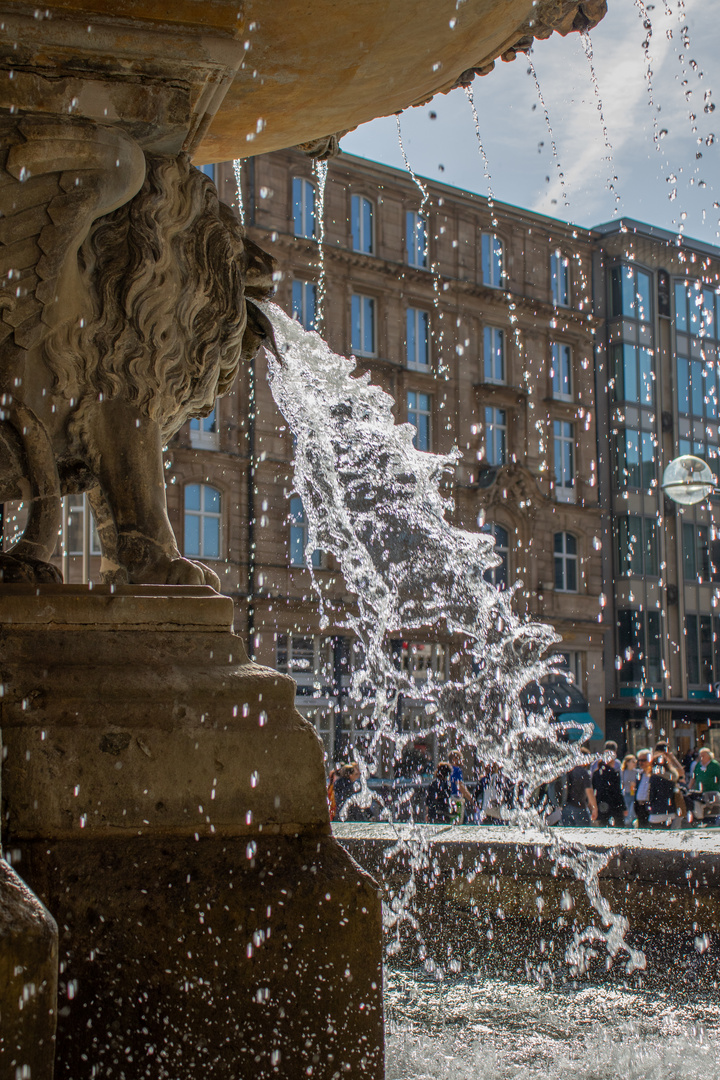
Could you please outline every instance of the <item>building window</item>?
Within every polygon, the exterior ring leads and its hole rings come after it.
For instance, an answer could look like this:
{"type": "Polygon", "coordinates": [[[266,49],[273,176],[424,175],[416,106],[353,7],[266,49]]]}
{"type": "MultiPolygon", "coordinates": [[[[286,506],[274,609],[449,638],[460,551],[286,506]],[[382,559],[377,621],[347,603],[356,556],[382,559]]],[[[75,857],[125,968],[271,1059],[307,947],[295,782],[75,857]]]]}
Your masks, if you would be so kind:
{"type": "Polygon", "coordinates": [[[428,268],[428,252],[426,222],[420,214],[414,211],[406,211],[406,252],[408,265],[420,268],[428,268]]]}
{"type": "Polygon", "coordinates": [[[646,518],[635,515],[628,515],[617,520],[617,549],[619,574],[623,577],[658,577],[659,572],[658,543],[658,534],[656,522],[651,518],[646,518]]]}
{"type": "Polygon", "coordinates": [[[216,183],[216,165],[211,163],[212,164],[206,164],[199,167],[201,172],[205,175],[214,183],[216,183]]]}
{"type": "Polygon", "coordinates": [[[720,581],[720,542],[715,538],[711,529],[704,525],[698,525],[691,522],[684,522],[682,526],[683,574],[685,581],[701,584],[720,581]]]}
{"type": "Polygon", "coordinates": [[[376,350],[376,302],[374,298],[353,293],[351,301],[351,345],[353,352],[366,355],[374,355],[376,350]]]}
{"type": "Polygon", "coordinates": [[[60,543],[60,553],[69,556],[82,556],[89,544],[89,554],[98,556],[102,554],[100,542],[94,518],[90,510],[86,494],[72,494],[65,496],[62,500],[63,507],[60,543]]]}
{"type": "Polygon", "coordinates": [[[196,449],[202,449],[217,450],[219,446],[219,433],[217,419],[217,404],[208,416],[201,418],[194,418],[190,420],[190,438],[191,446],[196,449]]]}
{"type": "Polygon", "coordinates": [[[651,278],[649,274],[635,267],[624,265],[615,267],[611,271],[611,310],[613,316],[620,316],[637,320],[644,323],[649,323],[652,318],[651,295],[651,278]]]}
{"type": "Polygon", "coordinates": [[[316,234],[315,207],[315,189],[312,183],[302,178],[294,177],[292,182],[293,204],[294,233],[296,237],[314,238],[316,234]]]}
{"type": "Polygon", "coordinates": [[[316,313],[316,284],[311,282],[295,279],[292,284],[292,314],[306,330],[314,330],[316,313]]]}
{"type": "MultiPolygon", "coordinates": [[[[306,565],[306,551],[308,544],[308,523],[302,500],[299,496],[293,496],[290,501],[290,513],[289,517],[290,529],[290,566],[302,567],[306,565]]],[[[321,567],[321,553],[319,549],[312,551],[311,561],[312,567],[321,567]]]]}
{"type": "Polygon", "coordinates": [[[221,493],[215,488],[205,484],[188,484],[184,490],[184,554],[191,558],[220,559],[221,512],[221,493]]]}
{"type": "Polygon", "coordinates": [[[630,488],[641,490],[650,490],[655,484],[655,455],[654,438],[651,432],[625,429],[620,429],[617,440],[618,450],[618,488],[630,488]]]}
{"type": "Polygon", "coordinates": [[[557,249],[551,256],[551,275],[552,301],[555,306],[569,307],[571,294],[570,287],[570,267],[569,258],[562,255],[557,249]]]}
{"type": "Polygon", "coordinates": [[[691,359],[678,353],[676,362],[677,366],[677,385],[678,409],[679,413],[718,422],[718,387],[717,368],[714,360],[707,362],[700,359],[691,359]]]}
{"type": "Polygon", "coordinates": [[[653,351],[645,347],[628,344],[623,344],[613,347],[615,386],[615,397],[617,401],[629,402],[652,407],[654,403],[654,388],[653,351]]]}
{"type": "Polygon", "coordinates": [[[494,234],[483,233],[481,238],[482,256],[482,271],[483,283],[487,286],[498,288],[503,286],[505,279],[503,242],[494,234]]]}
{"type": "Polygon", "coordinates": [[[407,364],[412,367],[429,368],[429,315],[427,311],[408,307],[406,314],[406,348],[407,364]]]}
{"type": "Polygon", "coordinates": [[[444,681],[447,677],[447,669],[448,651],[446,646],[441,643],[401,641],[399,655],[402,670],[418,682],[428,681],[431,677],[437,681],[444,681]]]}
{"type": "Polygon", "coordinates": [[[570,592],[574,593],[578,591],[578,571],[577,538],[568,532],[559,532],[554,534],[554,571],[555,591],[562,592],[570,592]]]}
{"type": "Polygon", "coordinates": [[[618,644],[617,666],[619,682],[639,686],[656,685],[662,683],[661,617],[659,612],[641,612],[636,610],[622,609],[617,612],[618,644]]]}
{"type": "Polygon", "coordinates": [[[484,347],[484,373],[486,382],[503,384],[505,380],[504,331],[498,328],[485,326],[483,335],[484,347]]]}
{"type": "Polygon", "coordinates": [[[565,421],[553,421],[555,495],[558,501],[572,503],[576,501],[574,433],[573,423],[565,421]]]}
{"type": "Polygon", "coordinates": [[[717,314],[720,314],[720,298],[712,289],[704,287],[699,281],[683,281],[675,281],[674,293],[675,299],[675,328],[677,332],[705,338],[719,339],[717,314]]]}
{"type": "Polygon", "coordinates": [[[327,683],[331,681],[330,669],[331,661],[329,654],[330,641],[316,636],[278,634],[276,644],[276,665],[278,670],[292,674],[298,684],[298,690],[307,685],[320,687],[323,682],[327,683]]]}
{"type": "Polygon", "coordinates": [[[689,686],[701,687],[708,692],[720,679],[720,619],[709,615],[687,614],[685,618],[687,679],[689,686]]]}
{"type": "Polygon", "coordinates": [[[431,410],[432,400],[430,394],[412,391],[407,393],[407,410],[408,422],[414,426],[416,431],[413,441],[414,445],[418,450],[427,451],[431,450],[431,410]]]}
{"type": "Polygon", "coordinates": [[[374,254],[373,209],[373,203],[368,199],[359,195],[353,195],[351,199],[351,224],[353,247],[354,251],[370,254],[374,254]]]}
{"type": "Polygon", "coordinates": [[[570,346],[557,343],[551,343],[551,375],[553,398],[561,400],[572,400],[572,355],[570,346]]]}
{"type": "Polygon", "coordinates": [[[556,654],[559,659],[559,671],[566,681],[577,686],[582,690],[584,681],[585,663],[585,657],[582,652],[573,650],[574,651],[563,651],[556,654]]]}
{"type": "Polygon", "coordinates": [[[509,532],[501,526],[494,523],[488,523],[483,526],[481,531],[492,535],[495,541],[494,554],[500,558],[500,564],[487,569],[483,575],[485,581],[501,590],[507,588],[509,577],[509,532]]]}
{"type": "Polygon", "coordinates": [[[498,466],[504,465],[506,461],[507,415],[505,411],[492,407],[485,407],[485,452],[486,460],[489,465],[498,466]]]}

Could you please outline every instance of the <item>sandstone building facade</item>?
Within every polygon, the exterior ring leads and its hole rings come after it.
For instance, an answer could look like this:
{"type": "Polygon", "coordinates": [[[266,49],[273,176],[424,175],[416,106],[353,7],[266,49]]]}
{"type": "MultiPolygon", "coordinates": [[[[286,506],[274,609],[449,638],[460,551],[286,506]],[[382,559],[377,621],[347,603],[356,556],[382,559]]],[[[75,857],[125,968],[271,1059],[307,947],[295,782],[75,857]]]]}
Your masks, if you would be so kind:
{"type": "MultiPolygon", "coordinates": [[[[410,175],[345,155],[330,163],[325,198],[323,249],[326,275],[322,332],[335,351],[357,356],[358,366],[395,398],[397,421],[414,423],[418,448],[443,453],[458,445],[463,455],[453,486],[455,524],[493,532],[504,563],[491,576],[500,589],[520,578],[525,587],[518,601],[531,617],[549,619],[562,637],[561,651],[602,728],[604,691],[601,533],[594,406],[594,319],[591,306],[592,237],[587,232],[432,182],[427,207],[410,175]]],[[[345,753],[356,736],[355,719],[345,699],[352,654],[350,642],[336,626],[320,632],[316,601],[303,560],[305,517],[292,485],[292,442],[270,395],[261,361],[244,373],[232,395],[219,402],[216,416],[181,433],[168,451],[169,498],[174,526],[187,552],[213,561],[237,607],[236,629],[246,634],[256,660],[291,671],[299,683],[298,707],[316,721],[331,759],[345,753]]],[[[253,159],[243,166],[243,208],[249,235],[278,259],[277,302],[309,327],[316,326],[320,284],[316,191],[318,180],[310,160],[297,153],[283,152],[253,159]]],[[[429,632],[393,643],[400,661],[421,681],[429,668],[441,675],[450,673],[451,643],[429,632]]],[[[317,553],[315,575],[340,623],[349,597],[330,557],[317,553]]],[[[230,165],[217,166],[216,180],[225,201],[233,201],[236,181],[230,165]]],[[[413,727],[415,704],[406,700],[400,723],[413,727]]]]}
{"type": "MultiPolygon", "coordinates": [[[[453,485],[455,524],[492,531],[504,563],[490,575],[499,588],[523,580],[517,601],[531,617],[549,620],[563,640],[559,648],[600,729],[635,747],[664,731],[682,746],[715,737],[716,683],[720,682],[713,526],[708,509],[678,512],[660,495],[660,471],[675,454],[692,449],[714,464],[719,449],[717,399],[709,374],[719,348],[715,291],[720,251],[624,221],[589,231],[426,180],[427,202],[409,174],[344,154],[329,164],[323,220],[326,292],[322,299],[316,170],[303,154],[285,151],[248,160],[242,167],[242,210],[250,236],[278,259],[277,302],[311,329],[323,304],[322,332],[334,350],[349,355],[395,398],[397,420],[415,425],[417,447],[443,453],[457,445],[463,454],[453,485]]],[[[339,624],[351,600],[330,557],[316,552],[314,570],[337,624],[320,630],[317,603],[303,557],[307,529],[301,502],[292,489],[292,442],[268,389],[264,361],[259,357],[208,419],[190,423],[173,441],[166,454],[169,509],[181,550],[212,564],[236,606],[235,624],[257,661],[290,671],[298,682],[298,706],[316,722],[330,759],[346,755],[359,731],[346,697],[353,647],[339,624]]],[[[69,581],[98,577],[98,548],[82,496],[69,497],[58,557],[69,581]]],[[[398,658],[421,682],[429,669],[441,675],[451,672],[452,643],[430,632],[393,643],[398,658]]],[[[230,163],[210,167],[224,201],[236,203],[236,178],[230,163]]],[[[412,728],[415,703],[406,701],[399,722],[412,728]]],[[[12,509],[7,507],[6,538],[12,531],[12,509]]]]}

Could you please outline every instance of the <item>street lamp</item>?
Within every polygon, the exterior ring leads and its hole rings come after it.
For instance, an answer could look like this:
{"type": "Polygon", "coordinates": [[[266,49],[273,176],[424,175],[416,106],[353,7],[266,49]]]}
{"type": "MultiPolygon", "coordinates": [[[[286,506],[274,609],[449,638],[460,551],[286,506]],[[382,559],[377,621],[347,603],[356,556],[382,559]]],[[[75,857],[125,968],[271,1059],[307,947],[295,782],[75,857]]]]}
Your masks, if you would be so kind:
{"type": "Polygon", "coordinates": [[[663,474],[661,489],[670,499],[682,505],[691,505],[699,503],[715,492],[720,491],[716,477],[704,460],[692,455],[683,455],[670,462],[663,474]]]}

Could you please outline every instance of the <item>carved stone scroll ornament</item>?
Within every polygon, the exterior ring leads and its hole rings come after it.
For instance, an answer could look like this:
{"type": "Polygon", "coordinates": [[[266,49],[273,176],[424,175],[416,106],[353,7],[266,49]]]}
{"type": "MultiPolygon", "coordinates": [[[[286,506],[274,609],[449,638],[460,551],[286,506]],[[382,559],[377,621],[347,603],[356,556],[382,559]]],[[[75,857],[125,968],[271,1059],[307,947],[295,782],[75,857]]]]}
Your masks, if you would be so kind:
{"type": "MultiPolygon", "coordinates": [[[[540,0],[536,7],[532,18],[519,32],[517,39],[503,51],[500,57],[504,62],[512,62],[519,53],[528,53],[532,47],[535,40],[546,40],[554,31],[564,36],[572,32],[586,32],[598,24],[607,12],[607,0],[540,0]]],[[[487,76],[494,68],[496,61],[492,60],[478,67],[468,69],[461,74],[452,88],[471,86],[476,75],[487,76]]]]}
{"type": "Polygon", "coordinates": [[[129,136],[85,119],[26,117],[3,120],[0,135],[0,501],[22,497],[30,507],[24,536],[0,558],[2,580],[47,581],[60,577],[49,561],[57,542],[62,494],[87,491],[96,517],[102,547],[105,582],[220,585],[212,569],[181,557],[167,516],[161,448],[189,417],[209,414],[217,397],[229,390],[242,360],[252,355],[267,332],[253,301],[271,294],[273,261],[248,240],[231,210],[219,202],[214,184],[182,155],[147,157],[129,136]]]}
{"type": "Polygon", "coordinates": [[[478,497],[482,505],[488,506],[507,505],[522,509],[525,513],[534,514],[536,506],[547,498],[541,491],[534,476],[528,469],[517,463],[510,463],[499,467],[489,467],[479,475],[477,489],[478,497]]]}

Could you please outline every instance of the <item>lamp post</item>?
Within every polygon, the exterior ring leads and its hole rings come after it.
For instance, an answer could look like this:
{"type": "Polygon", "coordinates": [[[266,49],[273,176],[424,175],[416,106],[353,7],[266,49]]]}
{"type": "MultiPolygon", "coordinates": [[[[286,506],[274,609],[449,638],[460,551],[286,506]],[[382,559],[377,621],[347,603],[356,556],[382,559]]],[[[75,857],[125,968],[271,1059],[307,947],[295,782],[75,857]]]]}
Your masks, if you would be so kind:
{"type": "Polygon", "coordinates": [[[663,473],[661,488],[665,495],[677,503],[683,505],[693,505],[702,501],[720,489],[716,477],[705,461],[692,455],[683,455],[672,460],[663,473]]]}

